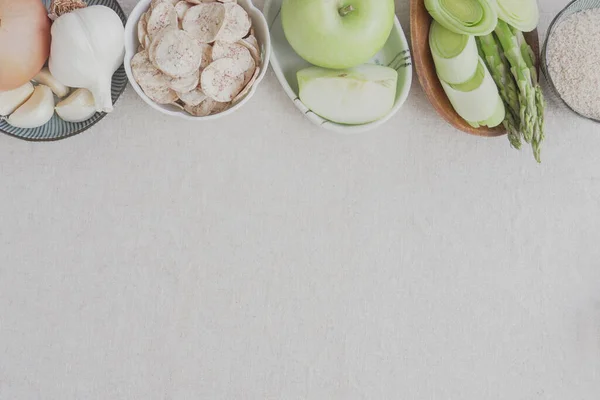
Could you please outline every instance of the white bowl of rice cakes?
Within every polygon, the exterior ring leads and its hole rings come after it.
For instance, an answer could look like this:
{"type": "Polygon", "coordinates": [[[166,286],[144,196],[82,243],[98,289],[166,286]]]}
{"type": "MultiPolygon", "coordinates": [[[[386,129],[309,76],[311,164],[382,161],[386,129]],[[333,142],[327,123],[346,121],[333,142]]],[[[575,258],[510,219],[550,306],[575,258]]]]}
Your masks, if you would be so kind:
{"type": "Polygon", "coordinates": [[[270,58],[271,46],[267,23],[262,13],[248,0],[141,0],[129,16],[125,31],[126,54],[125,59],[125,68],[131,84],[140,97],[153,108],[165,114],[190,120],[208,120],[225,116],[240,108],[252,97],[265,74],[270,58]]]}

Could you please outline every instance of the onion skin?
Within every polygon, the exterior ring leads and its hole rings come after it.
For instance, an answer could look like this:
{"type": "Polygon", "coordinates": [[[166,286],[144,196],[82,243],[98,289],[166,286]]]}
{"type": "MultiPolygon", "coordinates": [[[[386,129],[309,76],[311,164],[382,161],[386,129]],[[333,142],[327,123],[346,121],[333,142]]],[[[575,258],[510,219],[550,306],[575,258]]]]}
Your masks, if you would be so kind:
{"type": "Polygon", "coordinates": [[[43,67],[49,55],[51,38],[50,31],[51,22],[47,15],[47,11],[43,4],[40,0],[0,0],[0,91],[12,90],[21,86],[33,78],[43,67]]]}

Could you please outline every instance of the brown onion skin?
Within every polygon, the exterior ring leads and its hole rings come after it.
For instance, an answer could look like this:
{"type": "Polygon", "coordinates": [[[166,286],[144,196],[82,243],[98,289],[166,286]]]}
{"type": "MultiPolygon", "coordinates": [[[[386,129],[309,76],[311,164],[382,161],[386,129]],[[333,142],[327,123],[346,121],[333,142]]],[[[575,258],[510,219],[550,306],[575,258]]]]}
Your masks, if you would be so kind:
{"type": "Polygon", "coordinates": [[[46,9],[40,0],[0,0],[0,91],[12,90],[28,82],[42,69],[49,56],[51,36],[50,31],[51,23],[46,9]]]}

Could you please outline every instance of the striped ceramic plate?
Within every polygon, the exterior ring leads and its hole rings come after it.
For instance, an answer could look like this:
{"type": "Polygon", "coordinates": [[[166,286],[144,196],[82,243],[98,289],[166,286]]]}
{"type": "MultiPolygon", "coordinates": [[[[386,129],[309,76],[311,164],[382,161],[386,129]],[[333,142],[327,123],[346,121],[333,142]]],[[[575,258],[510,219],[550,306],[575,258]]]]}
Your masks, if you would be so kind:
{"type": "MultiPolygon", "coordinates": [[[[9,135],[22,139],[32,141],[51,141],[58,140],[70,137],[85,131],[98,122],[107,114],[104,113],[97,113],[86,121],[77,123],[72,123],[64,121],[55,114],[49,122],[41,127],[30,129],[17,128],[10,125],[4,120],[0,120],[0,131],[9,135]]],[[[123,65],[114,74],[112,80],[112,100],[114,104],[122,93],[127,85],[127,78],[123,65]]],[[[126,21],[126,17],[122,9],[116,0],[86,0],[88,5],[103,5],[112,9],[118,14],[125,25],[126,21]]],[[[50,5],[51,0],[42,0],[47,7],[50,5]]]]}

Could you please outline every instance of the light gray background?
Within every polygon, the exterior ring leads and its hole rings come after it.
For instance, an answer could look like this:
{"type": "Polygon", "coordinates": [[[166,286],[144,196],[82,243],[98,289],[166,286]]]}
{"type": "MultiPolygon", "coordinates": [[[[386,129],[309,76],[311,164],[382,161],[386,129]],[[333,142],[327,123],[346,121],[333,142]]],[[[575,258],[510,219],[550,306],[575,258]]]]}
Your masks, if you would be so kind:
{"type": "MultiPolygon", "coordinates": [[[[482,139],[454,131],[436,116],[416,81],[406,106],[386,126],[365,135],[342,136],[315,128],[298,113],[270,71],[251,103],[228,119],[199,125],[163,117],[150,110],[128,87],[114,113],[86,133],[61,142],[33,145],[0,134],[0,399],[391,399],[464,400],[598,399],[600,391],[600,126],[574,117],[551,101],[542,166],[536,165],[528,151],[511,151],[506,138],[482,139]]],[[[542,35],[553,16],[566,4],[566,0],[542,0],[542,35]]],[[[397,1],[397,12],[408,34],[408,0],[397,1]]],[[[121,1],[128,14],[136,1],[121,1]]]]}

